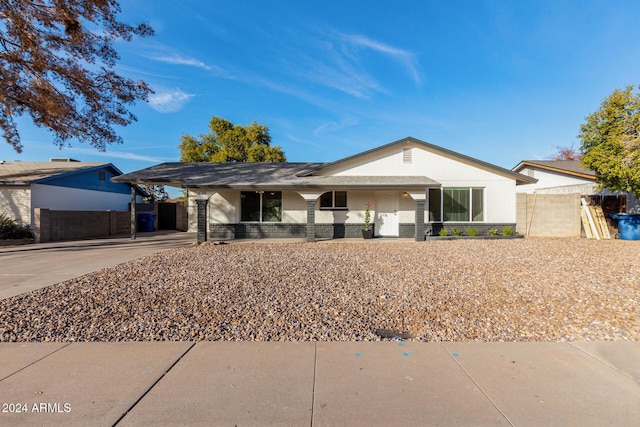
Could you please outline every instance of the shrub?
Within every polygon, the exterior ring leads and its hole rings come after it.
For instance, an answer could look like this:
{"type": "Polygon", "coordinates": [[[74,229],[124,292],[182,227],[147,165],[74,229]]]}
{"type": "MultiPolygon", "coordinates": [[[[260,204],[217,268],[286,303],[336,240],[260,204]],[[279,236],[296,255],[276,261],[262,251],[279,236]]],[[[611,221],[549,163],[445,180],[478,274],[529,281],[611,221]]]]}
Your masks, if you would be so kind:
{"type": "Polygon", "coordinates": [[[453,235],[456,236],[461,236],[463,235],[463,231],[462,230],[457,228],[458,227],[453,227],[452,230],[453,235]]]}
{"type": "Polygon", "coordinates": [[[447,230],[446,232],[445,228],[441,228],[439,231],[439,236],[443,237],[447,236],[447,230]]]}
{"type": "Polygon", "coordinates": [[[479,230],[477,227],[473,226],[469,227],[468,226],[465,230],[469,237],[470,236],[478,236],[479,234],[479,230]]]}
{"type": "Polygon", "coordinates": [[[495,228],[493,228],[489,230],[488,233],[489,236],[497,236],[498,234],[498,230],[495,228]]]}
{"type": "Polygon", "coordinates": [[[0,214],[0,240],[13,239],[19,239],[32,238],[33,236],[29,229],[30,228],[26,225],[18,223],[15,219],[9,216],[5,211],[0,214]]]}
{"type": "Polygon", "coordinates": [[[502,228],[502,235],[505,236],[512,236],[513,234],[513,232],[511,228],[512,227],[506,226],[502,228]]]}

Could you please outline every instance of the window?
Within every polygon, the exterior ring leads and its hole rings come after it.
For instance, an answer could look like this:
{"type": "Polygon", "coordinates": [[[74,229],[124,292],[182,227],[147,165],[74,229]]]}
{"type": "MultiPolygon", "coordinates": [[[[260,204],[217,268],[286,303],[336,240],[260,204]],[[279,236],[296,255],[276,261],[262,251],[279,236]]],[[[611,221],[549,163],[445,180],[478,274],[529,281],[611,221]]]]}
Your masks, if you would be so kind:
{"type": "Polygon", "coordinates": [[[99,172],[98,170],[98,177],[99,181],[105,181],[106,179],[106,174],[104,170],[100,170],[99,172]]]}
{"type": "Polygon", "coordinates": [[[484,221],[484,205],[483,188],[439,188],[437,189],[428,189],[429,205],[428,209],[429,215],[429,220],[435,222],[463,222],[484,221]]]}
{"type": "Polygon", "coordinates": [[[241,222],[280,222],[282,213],[282,193],[277,191],[241,192],[241,222]]]}
{"type": "Polygon", "coordinates": [[[320,196],[320,209],[347,209],[347,191],[331,191],[325,193],[320,196]]]}

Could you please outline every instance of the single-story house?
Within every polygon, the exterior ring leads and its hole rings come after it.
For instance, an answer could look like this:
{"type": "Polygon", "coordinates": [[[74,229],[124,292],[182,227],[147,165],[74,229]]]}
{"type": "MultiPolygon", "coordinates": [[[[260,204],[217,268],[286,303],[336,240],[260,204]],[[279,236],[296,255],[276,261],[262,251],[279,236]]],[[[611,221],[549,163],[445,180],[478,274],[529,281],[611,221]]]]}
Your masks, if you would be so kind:
{"type": "MultiPolygon", "coordinates": [[[[112,182],[111,179],[123,173],[111,163],[93,162],[81,162],[68,159],[52,159],[48,162],[0,161],[0,212],[5,212],[23,224],[27,224],[34,228],[34,208],[66,211],[128,211],[131,200],[131,188],[129,184],[112,182]]],[[[136,188],[136,198],[139,203],[145,194],[141,189],[136,188]]]]}
{"type": "Polygon", "coordinates": [[[366,205],[370,206],[371,217],[376,236],[411,237],[421,241],[426,233],[436,232],[443,227],[477,227],[480,232],[506,226],[516,227],[516,186],[535,183],[534,178],[410,137],[402,139],[331,163],[165,163],[113,178],[114,182],[137,184],[148,183],[169,185],[188,189],[189,231],[198,231],[198,240],[270,237],[305,237],[309,241],[322,238],[362,237],[366,205]]]}
{"type": "Polygon", "coordinates": [[[558,194],[567,194],[576,193],[591,196],[616,196],[620,202],[620,210],[629,213],[640,213],[640,202],[633,194],[625,192],[611,192],[607,190],[599,191],[596,181],[596,175],[594,171],[582,167],[579,161],[567,160],[523,160],[511,170],[538,180],[534,183],[522,185],[517,188],[517,193],[558,194]]]}

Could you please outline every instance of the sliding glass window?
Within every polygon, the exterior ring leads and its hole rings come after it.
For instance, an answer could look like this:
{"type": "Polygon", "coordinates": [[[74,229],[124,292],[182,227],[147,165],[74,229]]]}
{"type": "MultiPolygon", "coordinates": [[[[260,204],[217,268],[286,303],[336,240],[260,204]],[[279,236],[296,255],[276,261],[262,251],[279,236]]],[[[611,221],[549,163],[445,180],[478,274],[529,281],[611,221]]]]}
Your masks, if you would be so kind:
{"type": "Polygon", "coordinates": [[[471,222],[484,220],[484,200],[482,188],[445,188],[429,189],[428,196],[428,205],[429,221],[434,222],[471,222]]]}
{"type": "Polygon", "coordinates": [[[262,192],[248,191],[241,192],[241,222],[281,222],[282,214],[282,193],[278,191],[266,191],[262,192]]]}

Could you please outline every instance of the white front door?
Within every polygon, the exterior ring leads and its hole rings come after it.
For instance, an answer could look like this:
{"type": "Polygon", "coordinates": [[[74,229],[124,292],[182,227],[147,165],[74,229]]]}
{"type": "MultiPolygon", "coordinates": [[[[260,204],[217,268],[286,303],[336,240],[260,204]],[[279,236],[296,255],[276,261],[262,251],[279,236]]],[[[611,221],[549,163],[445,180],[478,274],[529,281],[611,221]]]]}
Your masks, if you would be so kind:
{"type": "Polygon", "coordinates": [[[399,237],[399,218],[398,207],[399,203],[397,191],[376,191],[376,201],[375,210],[376,214],[375,221],[375,235],[382,237],[399,237]]]}

